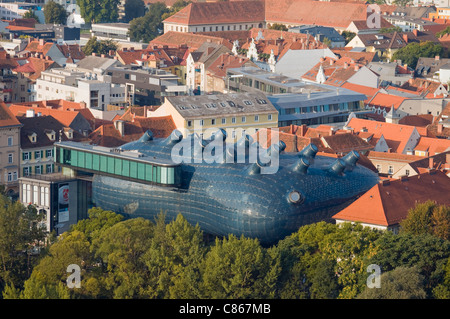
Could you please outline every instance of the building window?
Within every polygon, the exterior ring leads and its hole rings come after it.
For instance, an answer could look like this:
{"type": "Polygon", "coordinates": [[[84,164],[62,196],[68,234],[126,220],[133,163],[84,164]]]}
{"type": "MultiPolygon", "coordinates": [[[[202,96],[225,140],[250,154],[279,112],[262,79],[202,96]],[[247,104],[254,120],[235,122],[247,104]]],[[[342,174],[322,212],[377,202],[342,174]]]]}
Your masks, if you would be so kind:
{"type": "Polygon", "coordinates": [[[192,121],[187,121],[187,126],[190,127],[192,126],[192,121]]]}
{"type": "Polygon", "coordinates": [[[234,117],[232,117],[232,123],[235,124],[236,122],[236,118],[234,117]]]}
{"type": "Polygon", "coordinates": [[[53,157],[53,151],[51,148],[50,150],[46,150],[46,156],[47,158],[52,157],[53,157]]]}
{"type": "Polygon", "coordinates": [[[216,124],[216,120],[215,119],[211,119],[211,125],[215,125],[216,124]]]}
{"type": "Polygon", "coordinates": [[[23,160],[30,160],[31,158],[31,153],[29,152],[25,152],[21,155],[23,155],[23,160]]]}
{"type": "Polygon", "coordinates": [[[270,114],[269,113],[268,118],[269,121],[272,120],[272,114],[270,114]]]}
{"type": "Polygon", "coordinates": [[[41,170],[42,166],[38,165],[39,166],[35,166],[35,174],[38,175],[42,173],[42,168],[41,170]]]}
{"type": "Polygon", "coordinates": [[[382,169],[382,166],[379,164],[377,164],[376,167],[377,171],[380,173],[382,169]]]}
{"type": "Polygon", "coordinates": [[[8,163],[11,164],[13,163],[13,154],[11,153],[9,154],[8,155],[8,163]]]}
{"type": "Polygon", "coordinates": [[[223,123],[221,124],[226,124],[226,118],[222,118],[221,122],[223,123]]]}
{"type": "Polygon", "coordinates": [[[31,173],[31,167],[24,167],[23,170],[23,175],[25,176],[29,176],[31,173]]]}
{"type": "Polygon", "coordinates": [[[33,204],[39,205],[38,204],[38,186],[33,186],[33,204]]]}
{"type": "Polygon", "coordinates": [[[243,124],[244,123],[246,122],[246,118],[244,115],[241,119],[243,124]]]}
{"type": "Polygon", "coordinates": [[[7,176],[7,181],[10,182],[12,181],[12,174],[10,171],[7,176]]]}
{"type": "Polygon", "coordinates": [[[204,125],[204,120],[199,120],[199,125],[202,126],[204,125]]]}
{"type": "Polygon", "coordinates": [[[394,171],[393,166],[389,165],[388,172],[388,174],[393,174],[394,171]]]}
{"type": "Polygon", "coordinates": [[[255,122],[258,122],[259,120],[259,115],[256,115],[254,119],[255,122]]]}
{"type": "Polygon", "coordinates": [[[35,151],[34,154],[35,154],[35,158],[36,160],[41,159],[41,151],[35,151]]]}
{"type": "Polygon", "coordinates": [[[13,137],[12,136],[8,136],[8,146],[13,146],[13,137]]]}
{"type": "Polygon", "coordinates": [[[405,175],[408,176],[410,175],[410,170],[408,169],[405,170],[405,175]]]}
{"type": "Polygon", "coordinates": [[[53,165],[51,164],[47,164],[46,167],[46,173],[53,173],[53,165]]]}

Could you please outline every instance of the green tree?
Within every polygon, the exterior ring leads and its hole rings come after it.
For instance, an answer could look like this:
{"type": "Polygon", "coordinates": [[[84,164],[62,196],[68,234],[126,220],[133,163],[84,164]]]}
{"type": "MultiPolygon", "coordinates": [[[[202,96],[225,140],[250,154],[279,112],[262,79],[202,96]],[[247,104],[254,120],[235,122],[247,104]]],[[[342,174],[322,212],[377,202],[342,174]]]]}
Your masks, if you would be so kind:
{"type": "Polygon", "coordinates": [[[344,38],[345,40],[345,44],[348,44],[356,35],[356,33],[350,31],[346,31],[346,30],[341,33],[341,34],[344,38]]]}
{"type": "Polygon", "coordinates": [[[143,256],[143,260],[149,272],[148,285],[146,294],[152,298],[199,298],[201,294],[200,290],[201,274],[201,270],[202,264],[206,250],[203,240],[203,234],[198,225],[194,226],[188,223],[182,215],[178,215],[176,219],[165,225],[165,215],[161,213],[156,221],[154,235],[150,247],[143,256]]]}
{"type": "Polygon", "coordinates": [[[444,29],[436,33],[435,35],[437,38],[441,38],[443,36],[447,34],[450,34],[450,26],[449,26],[444,29]]]}
{"type": "Polygon", "coordinates": [[[26,12],[24,13],[23,18],[27,19],[31,19],[31,18],[36,20],[36,23],[39,23],[39,19],[32,9],[31,8],[26,12]]]}
{"type": "Polygon", "coordinates": [[[444,279],[445,270],[444,266],[450,255],[450,242],[429,234],[413,235],[409,233],[401,233],[397,235],[387,231],[385,234],[374,242],[374,245],[379,248],[376,253],[369,258],[368,263],[375,264],[380,266],[383,273],[393,270],[398,267],[402,266],[407,267],[417,267],[424,279],[424,288],[428,296],[432,296],[432,289],[442,283],[444,279]]]}
{"type": "Polygon", "coordinates": [[[45,23],[50,24],[66,24],[68,14],[64,7],[60,4],[53,1],[51,1],[44,5],[44,11],[45,23]]]}
{"type": "Polygon", "coordinates": [[[145,15],[147,9],[143,0],[126,0],[124,7],[125,14],[125,18],[124,19],[127,23],[134,19],[145,15]]]}
{"type": "Polygon", "coordinates": [[[102,54],[109,55],[109,51],[116,51],[118,46],[116,42],[110,39],[98,41],[97,37],[93,36],[95,37],[91,37],[84,47],[82,48],[83,52],[87,55],[91,55],[93,53],[100,55],[102,54]]]}
{"type": "Polygon", "coordinates": [[[170,12],[164,3],[158,2],[150,5],[148,12],[144,16],[131,20],[130,23],[129,35],[133,42],[134,41],[148,42],[158,36],[159,36],[163,29],[163,15],[170,12]]]}
{"type": "Polygon", "coordinates": [[[269,272],[271,264],[271,257],[261,245],[257,239],[252,239],[242,236],[238,238],[232,234],[228,237],[221,240],[216,238],[215,245],[211,247],[205,258],[205,265],[203,277],[204,293],[204,298],[237,299],[260,298],[265,298],[273,294],[267,290],[267,286],[273,286],[273,282],[266,284],[269,278],[272,282],[277,276],[269,272]],[[266,274],[271,274],[270,279],[266,274]]]}
{"type": "Polygon", "coordinates": [[[443,278],[442,282],[435,287],[432,292],[433,292],[433,297],[437,299],[450,299],[450,258],[449,256],[446,263],[443,267],[443,278]]]}
{"type": "Polygon", "coordinates": [[[339,285],[334,270],[336,266],[334,261],[324,259],[318,263],[313,276],[311,280],[311,284],[310,291],[312,299],[335,299],[339,294],[339,285]]]}
{"type": "Polygon", "coordinates": [[[283,24],[276,23],[272,24],[269,28],[269,29],[283,31],[288,31],[288,28],[283,24]]]}
{"type": "Polygon", "coordinates": [[[43,248],[46,232],[41,225],[44,216],[38,214],[34,206],[24,206],[18,201],[14,202],[0,194],[0,293],[7,284],[13,289],[20,289],[25,281],[29,276],[32,270],[33,265],[37,262],[37,256],[33,251],[42,247],[43,248]]]}
{"type": "Polygon", "coordinates": [[[141,257],[147,251],[150,246],[153,235],[154,225],[148,220],[141,218],[134,218],[117,223],[102,232],[93,242],[92,247],[95,252],[95,256],[101,260],[107,266],[102,280],[96,283],[97,288],[90,290],[96,290],[101,291],[102,281],[107,294],[112,298],[139,298],[143,296],[147,274],[145,264],[141,257]]]}
{"type": "Polygon", "coordinates": [[[99,23],[116,22],[118,18],[118,6],[120,2],[119,0],[77,0],[77,4],[80,8],[80,12],[83,19],[87,22],[95,23],[99,23]]]}
{"type": "Polygon", "coordinates": [[[393,270],[382,274],[380,278],[380,288],[366,288],[362,293],[358,295],[358,299],[426,299],[426,293],[423,287],[423,277],[420,273],[417,267],[409,267],[399,266],[393,270]]]}
{"type": "Polygon", "coordinates": [[[437,56],[446,57],[445,51],[441,44],[436,44],[430,41],[420,42],[421,43],[414,42],[410,43],[404,47],[395,52],[393,56],[392,60],[400,60],[409,66],[414,69],[416,67],[419,57],[433,57],[437,56]]]}
{"type": "Polygon", "coordinates": [[[407,217],[400,223],[401,231],[410,233],[414,235],[427,234],[431,234],[446,240],[450,240],[450,207],[445,205],[439,205],[432,201],[428,201],[423,203],[419,203],[413,208],[408,211],[407,217]]]}

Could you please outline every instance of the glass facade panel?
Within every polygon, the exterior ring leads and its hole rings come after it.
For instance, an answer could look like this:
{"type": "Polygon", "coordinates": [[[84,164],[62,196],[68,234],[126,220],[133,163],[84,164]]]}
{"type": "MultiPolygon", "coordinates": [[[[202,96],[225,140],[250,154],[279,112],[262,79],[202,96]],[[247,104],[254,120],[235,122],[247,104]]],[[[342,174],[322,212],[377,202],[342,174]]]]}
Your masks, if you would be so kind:
{"type": "Polygon", "coordinates": [[[122,170],[121,175],[124,176],[129,177],[130,175],[130,162],[127,160],[123,160],[122,166],[122,170]]]}
{"type": "Polygon", "coordinates": [[[79,166],[78,161],[78,151],[73,150],[69,151],[71,150],[68,151],[71,153],[71,161],[70,165],[77,166],[79,166]]]}
{"type": "Polygon", "coordinates": [[[162,184],[166,184],[168,183],[167,180],[167,167],[161,167],[161,182],[162,184]]]}
{"type": "Polygon", "coordinates": [[[85,168],[90,169],[94,168],[93,167],[93,158],[92,153],[86,153],[85,156],[85,168]]]}
{"type": "Polygon", "coordinates": [[[152,172],[153,168],[152,165],[146,164],[146,171],[145,180],[151,182],[152,180],[152,172]]]}
{"type": "Polygon", "coordinates": [[[138,163],[130,161],[130,175],[129,177],[133,178],[137,178],[137,164],[138,163]]]}
{"type": "Polygon", "coordinates": [[[144,180],[145,178],[145,165],[146,164],[138,162],[140,163],[137,163],[137,178],[140,179],[144,180]]]}
{"type": "Polygon", "coordinates": [[[92,157],[93,157],[92,160],[92,167],[93,169],[98,171],[99,169],[100,171],[100,156],[97,154],[93,154],[92,157]]]}
{"type": "Polygon", "coordinates": [[[107,157],[102,155],[100,155],[100,171],[105,172],[107,172],[107,157]]]}
{"type": "Polygon", "coordinates": [[[107,162],[107,172],[113,174],[114,174],[114,167],[115,169],[114,162],[114,158],[112,157],[108,157],[107,160],[108,164],[107,162]]]}
{"type": "Polygon", "coordinates": [[[114,173],[120,175],[122,171],[122,164],[123,160],[118,158],[115,158],[114,160],[115,164],[115,168],[114,173]]]}
{"type": "Polygon", "coordinates": [[[78,166],[84,168],[85,166],[85,152],[78,151],[78,166]]]}
{"type": "Polygon", "coordinates": [[[175,182],[175,169],[174,167],[170,167],[168,168],[167,169],[167,184],[174,184],[175,182]]]}

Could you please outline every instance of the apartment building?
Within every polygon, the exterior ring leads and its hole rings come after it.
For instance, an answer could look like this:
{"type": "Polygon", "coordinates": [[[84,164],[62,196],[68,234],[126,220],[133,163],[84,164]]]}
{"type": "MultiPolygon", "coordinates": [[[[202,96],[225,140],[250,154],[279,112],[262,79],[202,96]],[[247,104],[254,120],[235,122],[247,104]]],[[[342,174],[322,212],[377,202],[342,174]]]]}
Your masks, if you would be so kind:
{"type": "Polygon", "coordinates": [[[21,124],[4,103],[0,101],[0,184],[5,187],[5,193],[9,196],[13,196],[17,195],[19,191],[18,185],[18,180],[20,172],[19,167],[20,141],[20,134],[21,124]]]}

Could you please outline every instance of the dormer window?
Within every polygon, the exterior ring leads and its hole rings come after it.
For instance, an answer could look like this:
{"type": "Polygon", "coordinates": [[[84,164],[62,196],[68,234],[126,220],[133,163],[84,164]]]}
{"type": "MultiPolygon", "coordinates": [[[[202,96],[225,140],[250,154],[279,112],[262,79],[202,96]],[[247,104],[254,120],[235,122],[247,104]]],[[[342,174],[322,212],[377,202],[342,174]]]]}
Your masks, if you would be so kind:
{"type": "Polygon", "coordinates": [[[70,128],[65,128],[64,131],[65,134],[68,139],[73,139],[73,130],[70,128]]]}
{"type": "Polygon", "coordinates": [[[50,130],[46,131],[47,137],[50,139],[48,140],[55,141],[56,137],[56,132],[53,130],[50,130]]]}
{"type": "Polygon", "coordinates": [[[37,141],[37,134],[33,132],[33,133],[28,135],[28,137],[31,142],[32,143],[36,143],[37,141]]]}

